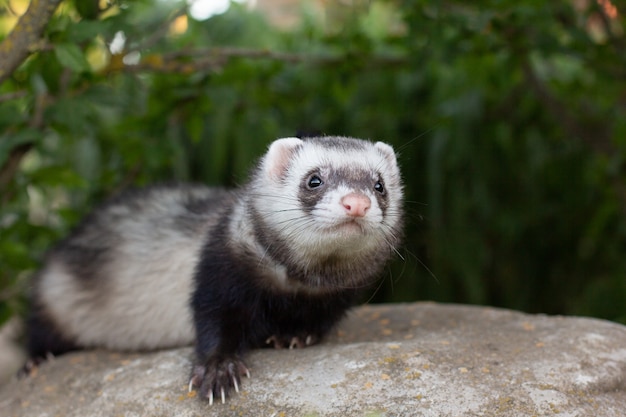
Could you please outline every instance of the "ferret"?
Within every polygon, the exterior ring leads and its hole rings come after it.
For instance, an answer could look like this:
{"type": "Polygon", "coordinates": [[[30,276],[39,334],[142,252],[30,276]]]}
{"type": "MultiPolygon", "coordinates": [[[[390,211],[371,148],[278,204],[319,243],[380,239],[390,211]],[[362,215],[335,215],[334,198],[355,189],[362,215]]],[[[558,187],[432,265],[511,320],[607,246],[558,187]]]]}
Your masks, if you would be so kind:
{"type": "Polygon", "coordinates": [[[356,301],[359,290],[374,282],[397,249],[402,235],[403,215],[403,187],[395,153],[389,144],[345,137],[327,136],[311,138],[284,138],[273,141],[243,187],[231,190],[194,185],[155,186],[122,193],[89,214],[75,230],[48,253],[43,266],[33,277],[30,314],[27,320],[27,348],[33,364],[46,357],[77,349],[98,347],[110,349],[142,351],[195,344],[195,360],[188,385],[211,403],[220,396],[222,401],[233,389],[238,392],[242,376],[250,374],[242,356],[250,349],[259,347],[300,348],[319,342],[356,301]]]}

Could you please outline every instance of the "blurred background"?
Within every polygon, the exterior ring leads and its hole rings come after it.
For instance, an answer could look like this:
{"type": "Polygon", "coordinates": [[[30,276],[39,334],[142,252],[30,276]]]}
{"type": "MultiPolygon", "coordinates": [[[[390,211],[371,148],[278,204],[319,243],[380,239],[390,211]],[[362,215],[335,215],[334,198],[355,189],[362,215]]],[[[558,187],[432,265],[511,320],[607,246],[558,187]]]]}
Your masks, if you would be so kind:
{"type": "Polygon", "coordinates": [[[245,181],[247,172],[273,139],[302,132],[353,136],[389,142],[397,149],[406,185],[407,226],[404,247],[380,283],[364,297],[372,303],[423,300],[498,306],[536,313],[588,315],[626,323],[626,6],[615,0],[448,0],[260,0],[244,2],[153,0],[45,0],[34,2],[57,12],[32,15],[43,31],[35,38],[20,18],[30,4],[25,0],[3,0],[0,7],[0,324],[23,312],[28,279],[37,268],[46,249],[65,234],[96,204],[125,188],[161,182],[188,181],[234,186],[245,181]],[[23,51],[15,65],[12,53],[23,51]]]}

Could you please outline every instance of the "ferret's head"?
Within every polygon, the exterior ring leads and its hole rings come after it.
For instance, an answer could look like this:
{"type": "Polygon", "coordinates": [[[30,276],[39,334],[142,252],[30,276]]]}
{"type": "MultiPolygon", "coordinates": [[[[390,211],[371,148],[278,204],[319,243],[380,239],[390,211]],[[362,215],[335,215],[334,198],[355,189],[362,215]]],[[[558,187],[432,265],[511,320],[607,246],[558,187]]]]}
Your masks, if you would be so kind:
{"type": "Polygon", "coordinates": [[[266,245],[273,256],[306,272],[318,270],[343,274],[356,274],[355,278],[368,275],[367,271],[378,272],[397,246],[402,228],[402,184],[395,152],[389,144],[344,137],[318,137],[309,139],[287,138],[279,139],[272,143],[260,163],[257,173],[250,184],[254,210],[261,228],[259,235],[271,237],[266,245]]]}

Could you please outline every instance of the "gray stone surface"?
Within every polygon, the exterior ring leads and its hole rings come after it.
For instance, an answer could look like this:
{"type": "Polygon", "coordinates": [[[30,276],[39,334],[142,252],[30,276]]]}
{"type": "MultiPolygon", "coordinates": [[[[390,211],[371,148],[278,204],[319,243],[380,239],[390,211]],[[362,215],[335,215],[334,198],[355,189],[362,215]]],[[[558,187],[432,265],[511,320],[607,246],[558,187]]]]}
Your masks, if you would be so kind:
{"type": "Polygon", "coordinates": [[[6,384],[0,393],[0,416],[4,416],[372,416],[542,416],[595,417],[626,416],[626,327],[605,321],[584,318],[531,315],[490,308],[424,303],[402,305],[368,306],[355,309],[326,343],[301,350],[259,350],[247,357],[253,377],[244,380],[241,393],[228,399],[226,403],[210,406],[187,392],[187,380],[192,352],[190,348],[141,354],[129,354],[95,351],[62,356],[44,365],[31,377],[6,384]]]}

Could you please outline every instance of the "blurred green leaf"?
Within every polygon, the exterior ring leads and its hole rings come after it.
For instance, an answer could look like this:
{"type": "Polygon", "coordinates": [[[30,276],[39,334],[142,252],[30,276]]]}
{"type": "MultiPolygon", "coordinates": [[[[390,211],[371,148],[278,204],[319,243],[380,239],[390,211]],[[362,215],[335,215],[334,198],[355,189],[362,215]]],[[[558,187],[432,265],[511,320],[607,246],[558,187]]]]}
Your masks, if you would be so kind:
{"type": "MultiPolygon", "coordinates": [[[[109,26],[106,21],[96,20],[81,20],[69,26],[68,27],[66,32],[67,40],[73,42],[79,43],[91,41],[101,35],[102,35],[109,26]]],[[[97,1],[87,0],[88,3],[97,3],[97,1]]]]}
{"type": "Polygon", "coordinates": [[[70,188],[85,188],[87,185],[87,181],[76,172],[70,168],[65,166],[56,166],[51,166],[43,167],[31,173],[31,180],[35,182],[40,186],[49,187],[62,186],[70,188]]]}
{"type": "Polygon", "coordinates": [[[79,46],[75,44],[67,43],[54,44],[55,56],[61,65],[74,71],[78,72],[89,71],[90,66],[79,46]]]}
{"type": "Polygon", "coordinates": [[[41,132],[31,128],[24,128],[14,133],[10,133],[0,136],[0,167],[4,165],[13,149],[19,146],[27,144],[33,144],[42,138],[41,132]]]}

